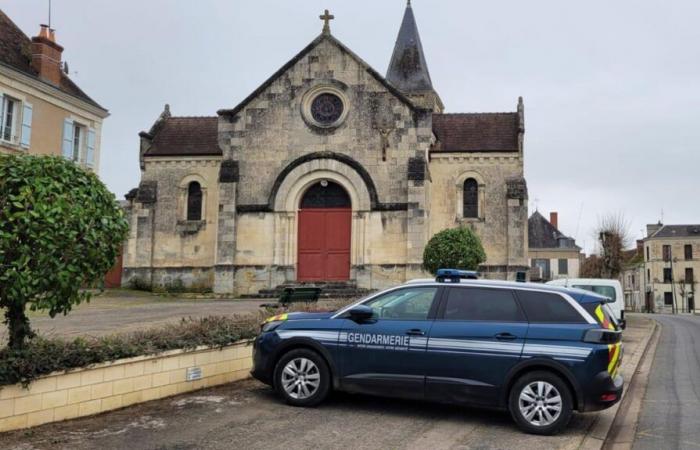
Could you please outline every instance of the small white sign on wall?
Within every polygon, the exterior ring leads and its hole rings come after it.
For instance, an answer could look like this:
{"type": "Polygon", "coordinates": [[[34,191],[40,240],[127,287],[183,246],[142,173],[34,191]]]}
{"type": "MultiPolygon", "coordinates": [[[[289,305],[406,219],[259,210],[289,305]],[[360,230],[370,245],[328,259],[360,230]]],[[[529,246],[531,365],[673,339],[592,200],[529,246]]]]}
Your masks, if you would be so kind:
{"type": "Polygon", "coordinates": [[[191,367],[186,369],[186,381],[193,381],[198,380],[202,378],[202,369],[199,367],[191,367]]]}

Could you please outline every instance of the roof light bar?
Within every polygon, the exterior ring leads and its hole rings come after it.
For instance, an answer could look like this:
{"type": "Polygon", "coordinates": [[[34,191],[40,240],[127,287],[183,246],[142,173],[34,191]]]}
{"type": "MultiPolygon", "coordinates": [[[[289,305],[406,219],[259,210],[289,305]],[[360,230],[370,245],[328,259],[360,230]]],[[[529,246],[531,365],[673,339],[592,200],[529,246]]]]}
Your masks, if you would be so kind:
{"type": "Polygon", "coordinates": [[[463,279],[478,279],[480,274],[475,271],[469,271],[454,269],[439,269],[436,274],[436,281],[444,283],[459,283],[463,279]]]}

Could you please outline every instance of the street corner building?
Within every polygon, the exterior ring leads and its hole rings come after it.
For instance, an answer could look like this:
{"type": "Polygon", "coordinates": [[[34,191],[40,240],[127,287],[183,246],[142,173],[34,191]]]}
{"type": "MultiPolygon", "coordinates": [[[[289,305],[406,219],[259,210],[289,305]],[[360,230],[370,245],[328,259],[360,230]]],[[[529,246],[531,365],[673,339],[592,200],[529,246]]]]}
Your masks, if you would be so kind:
{"type": "Polygon", "coordinates": [[[235,107],[221,110],[213,117],[177,117],[166,107],[149,131],[140,133],[141,184],[127,195],[131,228],[124,252],[123,286],[140,285],[155,289],[212,290],[220,294],[250,295],[292,284],[310,282],[377,290],[425,274],[422,268],[422,253],[431,236],[446,228],[469,226],[481,237],[488,259],[480,269],[489,278],[515,279],[519,272],[527,272],[527,189],[523,173],[524,106],[521,98],[514,113],[445,113],[442,100],[433,86],[411,5],[407,5],[386,76],[382,76],[331,34],[328,11],[320,17],[324,22],[322,33],[235,107]]]}

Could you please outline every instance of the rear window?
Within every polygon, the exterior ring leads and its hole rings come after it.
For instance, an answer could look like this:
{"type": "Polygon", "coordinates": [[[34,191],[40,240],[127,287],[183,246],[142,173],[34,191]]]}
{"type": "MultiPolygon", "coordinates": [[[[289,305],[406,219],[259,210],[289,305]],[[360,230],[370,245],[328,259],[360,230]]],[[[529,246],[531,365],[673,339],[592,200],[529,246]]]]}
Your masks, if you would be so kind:
{"type": "Polygon", "coordinates": [[[562,296],[557,294],[532,291],[520,290],[516,291],[518,299],[525,312],[526,316],[531,323],[587,323],[581,314],[562,296]]]}
{"type": "Polygon", "coordinates": [[[614,301],[616,300],[616,292],[614,287],[610,286],[605,286],[583,285],[572,285],[572,287],[589,291],[602,295],[611,299],[614,301]]]}
{"type": "Polygon", "coordinates": [[[460,288],[450,288],[448,294],[443,316],[443,320],[486,321],[519,322],[526,321],[511,291],[502,289],[460,288]]]}
{"type": "Polygon", "coordinates": [[[583,305],[583,306],[586,311],[604,328],[609,329],[618,329],[618,324],[613,315],[608,305],[601,303],[587,303],[583,305]]]}

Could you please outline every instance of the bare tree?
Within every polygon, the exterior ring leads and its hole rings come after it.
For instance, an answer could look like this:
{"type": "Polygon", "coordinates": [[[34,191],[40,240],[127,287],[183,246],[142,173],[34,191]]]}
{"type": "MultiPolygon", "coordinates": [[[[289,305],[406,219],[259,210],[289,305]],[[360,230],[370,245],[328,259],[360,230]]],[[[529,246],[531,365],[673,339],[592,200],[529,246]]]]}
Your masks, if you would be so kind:
{"type": "Polygon", "coordinates": [[[600,278],[617,278],[622,270],[622,266],[624,261],[624,250],[630,246],[632,240],[629,232],[630,224],[622,212],[616,213],[609,213],[599,218],[598,225],[596,229],[596,237],[598,241],[601,261],[600,268],[600,278]]]}

